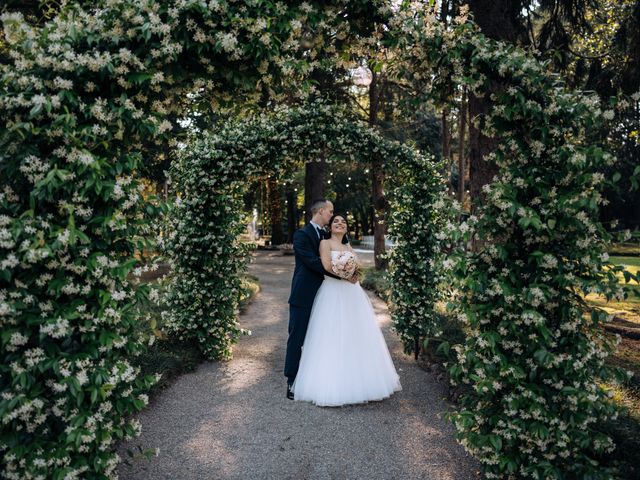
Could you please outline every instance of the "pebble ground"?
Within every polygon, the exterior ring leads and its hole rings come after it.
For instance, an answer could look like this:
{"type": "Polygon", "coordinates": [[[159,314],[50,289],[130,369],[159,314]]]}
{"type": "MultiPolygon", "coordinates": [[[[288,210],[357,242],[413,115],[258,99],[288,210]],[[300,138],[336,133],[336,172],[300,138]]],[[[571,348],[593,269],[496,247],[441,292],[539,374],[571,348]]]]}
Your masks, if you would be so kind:
{"type": "Polygon", "coordinates": [[[205,362],[194,372],[180,376],[169,388],[155,396],[147,409],[138,416],[142,426],[142,436],[120,446],[120,457],[127,459],[126,449],[159,448],[159,455],[150,459],[136,458],[120,465],[119,479],[217,480],[222,479],[310,479],[415,479],[464,480],[477,478],[478,464],[454,441],[453,428],[442,417],[449,406],[445,400],[446,390],[431,374],[419,368],[411,357],[404,354],[397,336],[392,332],[388,311],[384,302],[371,294],[372,301],[404,389],[385,401],[335,408],[320,408],[308,403],[290,401],[285,398],[286,383],[282,372],[287,337],[288,307],[287,303],[294,258],[275,252],[258,252],[249,270],[260,279],[261,291],[241,319],[242,326],[251,330],[253,335],[243,337],[235,348],[233,360],[226,362],[205,362]]]}

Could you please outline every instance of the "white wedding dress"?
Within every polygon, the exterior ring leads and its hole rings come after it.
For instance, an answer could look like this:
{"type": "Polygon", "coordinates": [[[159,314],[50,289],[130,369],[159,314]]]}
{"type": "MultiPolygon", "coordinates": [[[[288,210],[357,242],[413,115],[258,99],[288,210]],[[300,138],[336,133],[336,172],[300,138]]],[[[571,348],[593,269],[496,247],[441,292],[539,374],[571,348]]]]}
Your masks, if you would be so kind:
{"type": "MultiPolygon", "coordinates": [[[[359,284],[326,276],[315,298],[304,343],[298,372],[293,387],[295,401],[309,401],[319,406],[337,406],[385,399],[402,388],[368,296],[359,284]]],[[[331,251],[333,260],[340,252],[331,251]]]]}

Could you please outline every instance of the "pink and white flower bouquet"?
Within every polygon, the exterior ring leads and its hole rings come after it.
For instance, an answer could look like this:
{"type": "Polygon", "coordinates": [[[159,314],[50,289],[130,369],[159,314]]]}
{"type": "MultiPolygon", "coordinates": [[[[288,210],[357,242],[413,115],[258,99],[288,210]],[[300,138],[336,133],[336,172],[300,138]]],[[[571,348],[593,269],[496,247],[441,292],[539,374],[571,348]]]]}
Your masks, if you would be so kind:
{"type": "Polygon", "coordinates": [[[355,275],[359,275],[360,273],[359,266],[353,253],[348,251],[340,252],[336,257],[332,259],[332,269],[333,273],[341,278],[350,279],[355,275]]]}

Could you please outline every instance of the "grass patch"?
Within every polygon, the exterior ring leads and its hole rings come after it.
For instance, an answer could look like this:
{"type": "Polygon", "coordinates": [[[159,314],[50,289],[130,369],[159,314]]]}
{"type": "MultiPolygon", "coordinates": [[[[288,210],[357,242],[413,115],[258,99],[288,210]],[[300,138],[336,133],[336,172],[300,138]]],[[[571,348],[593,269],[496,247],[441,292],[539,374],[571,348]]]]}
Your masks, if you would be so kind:
{"type": "MultiPolygon", "coordinates": [[[[637,274],[640,269],[640,257],[620,256],[613,256],[608,260],[613,264],[622,266],[633,275],[637,275],[637,274]]],[[[624,276],[621,272],[616,274],[616,275],[620,284],[626,284],[624,276]]],[[[638,282],[632,279],[627,285],[638,285],[638,282]]]]}
{"type": "Polygon", "coordinates": [[[627,242],[623,243],[619,243],[613,244],[609,250],[609,255],[624,256],[631,256],[640,257],[640,244],[632,242],[627,242]]]}
{"type": "Polygon", "coordinates": [[[196,343],[181,342],[181,341],[170,337],[166,337],[155,341],[148,351],[136,359],[136,363],[141,369],[142,375],[151,375],[160,374],[162,375],[158,383],[154,385],[150,393],[153,394],[167,387],[177,377],[187,372],[192,371],[204,360],[196,343]]]}
{"type": "MultiPolygon", "coordinates": [[[[619,283],[626,286],[629,291],[629,297],[623,300],[613,300],[609,301],[603,296],[594,294],[590,294],[585,297],[588,303],[618,317],[623,320],[640,326],[640,286],[634,280],[626,284],[622,274],[617,274],[619,283]]],[[[612,256],[609,261],[613,264],[622,266],[631,273],[635,275],[640,271],[640,257],[620,256],[612,256]]]]}
{"type": "MultiPolygon", "coordinates": [[[[640,286],[635,286],[631,289],[637,293],[630,294],[628,298],[623,300],[614,300],[608,301],[605,297],[595,294],[588,294],[585,298],[590,305],[601,309],[623,321],[629,326],[633,326],[640,327],[640,297],[636,296],[640,293],[640,286]]],[[[614,322],[619,324],[619,321],[614,322]]]]}
{"type": "Polygon", "coordinates": [[[239,305],[240,313],[244,313],[247,307],[253,300],[257,294],[260,290],[260,286],[258,278],[255,276],[247,273],[242,276],[241,281],[241,289],[240,300],[239,305]]]}
{"type": "Polygon", "coordinates": [[[447,311],[443,302],[438,302],[435,309],[438,317],[438,323],[441,328],[441,335],[436,338],[425,338],[422,343],[422,353],[429,362],[434,362],[442,364],[449,363],[456,360],[455,355],[451,350],[453,346],[463,344],[466,338],[464,326],[457,318],[447,311]],[[447,345],[447,349],[440,348],[443,343],[447,345]]]}
{"type": "MultiPolygon", "coordinates": [[[[615,355],[609,358],[610,364],[633,372],[634,376],[631,381],[631,383],[636,382],[635,386],[640,387],[640,341],[622,337],[616,353],[615,355]]],[[[640,402],[638,405],[638,413],[640,416],[640,402]]]]}
{"type": "Polygon", "coordinates": [[[636,273],[639,268],[640,270],[640,256],[636,257],[637,256],[611,256],[609,259],[611,263],[623,265],[633,273],[636,273]]]}

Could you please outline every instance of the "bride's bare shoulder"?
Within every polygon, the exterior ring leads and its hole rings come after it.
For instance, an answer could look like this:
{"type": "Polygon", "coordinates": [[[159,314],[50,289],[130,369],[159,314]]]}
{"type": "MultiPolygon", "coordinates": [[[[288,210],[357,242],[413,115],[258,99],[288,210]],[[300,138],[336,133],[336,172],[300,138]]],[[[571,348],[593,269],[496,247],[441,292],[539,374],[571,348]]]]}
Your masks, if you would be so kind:
{"type": "Polygon", "coordinates": [[[334,250],[338,250],[338,248],[336,248],[335,242],[334,242],[330,239],[322,239],[320,243],[320,250],[323,251],[329,252],[334,250]]]}

